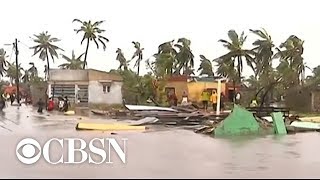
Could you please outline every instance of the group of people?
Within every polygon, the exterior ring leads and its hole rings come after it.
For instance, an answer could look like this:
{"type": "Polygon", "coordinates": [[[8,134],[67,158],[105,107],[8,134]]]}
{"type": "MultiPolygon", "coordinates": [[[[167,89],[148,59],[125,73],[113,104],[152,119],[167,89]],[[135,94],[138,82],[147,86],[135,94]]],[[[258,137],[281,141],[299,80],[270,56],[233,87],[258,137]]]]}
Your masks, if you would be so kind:
{"type": "MultiPolygon", "coordinates": [[[[59,111],[63,112],[67,112],[69,108],[70,104],[70,103],[67,96],[63,97],[59,97],[58,100],[58,107],[59,111]]],[[[47,106],[47,111],[51,111],[55,109],[55,104],[57,103],[55,103],[53,98],[49,98],[47,106]]],[[[44,102],[41,97],[37,103],[38,109],[38,113],[42,113],[45,106],[45,102],[44,102]]]]}
{"type": "MultiPolygon", "coordinates": [[[[213,91],[208,90],[204,90],[201,94],[201,100],[203,104],[204,110],[207,111],[209,103],[211,103],[214,111],[216,110],[217,106],[217,93],[214,89],[213,91]]],[[[177,106],[178,102],[178,99],[174,91],[169,91],[167,94],[167,101],[169,104],[169,106],[177,106]]],[[[186,91],[184,91],[182,95],[182,98],[181,105],[185,105],[189,104],[188,99],[188,95],[186,91]]],[[[224,109],[224,107],[225,97],[223,93],[221,93],[220,98],[220,109],[224,109]]]]}
{"type": "MultiPolygon", "coordinates": [[[[6,106],[6,101],[9,101],[10,100],[12,106],[13,104],[13,103],[17,98],[16,99],[16,94],[14,93],[10,94],[1,94],[0,99],[0,110],[3,110],[6,106]]],[[[21,101],[22,97],[21,98],[21,93],[20,96],[19,100],[21,101]]]]}
{"type": "MultiPolygon", "coordinates": [[[[49,98],[47,105],[46,103],[41,97],[36,104],[38,108],[37,112],[40,113],[42,113],[44,108],[45,109],[48,111],[51,111],[55,109],[55,104],[58,104],[58,107],[59,111],[66,112],[67,112],[70,106],[70,103],[67,96],[63,97],[59,97],[58,99],[58,103],[55,103],[53,98],[49,98]]],[[[11,94],[2,94],[0,97],[0,111],[2,111],[6,106],[6,101],[9,101],[10,99],[11,106],[16,99],[16,95],[13,93],[11,94]]],[[[26,105],[31,103],[31,99],[29,96],[25,96],[27,97],[24,97],[26,105]]],[[[20,94],[20,103],[22,98],[20,94]]]]}
{"type": "MultiPolygon", "coordinates": [[[[213,111],[215,111],[217,107],[218,95],[216,91],[214,89],[211,93],[209,90],[204,90],[201,94],[201,98],[203,105],[204,110],[207,111],[208,109],[209,101],[212,105],[213,111]]],[[[223,93],[221,93],[220,96],[220,109],[223,110],[224,108],[224,102],[225,97],[223,93]]]]}

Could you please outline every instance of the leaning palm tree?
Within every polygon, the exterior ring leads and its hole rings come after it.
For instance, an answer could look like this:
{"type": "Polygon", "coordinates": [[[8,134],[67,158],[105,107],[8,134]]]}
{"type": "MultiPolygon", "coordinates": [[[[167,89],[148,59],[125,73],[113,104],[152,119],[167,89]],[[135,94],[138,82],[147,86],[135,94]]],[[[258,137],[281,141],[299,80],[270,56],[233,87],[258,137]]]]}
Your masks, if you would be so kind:
{"type": "Polygon", "coordinates": [[[132,60],[136,57],[138,57],[135,63],[134,67],[135,67],[139,68],[137,70],[137,74],[139,77],[140,68],[140,64],[143,58],[143,52],[141,52],[145,49],[143,48],[141,48],[141,46],[139,42],[134,42],[133,40],[132,44],[133,43],[136,50],[131,60],[132,60]]]}
{"type": "Polygon", "coordinates": [[[81,45],[85,39],[87,42],[85,53],[83,68],[84,70],[87,64],[87,56],[90,43],[90,41],[94,41],[97,47],[97,49],[99,49],[99,45],[98,40],[103,46],[104,51],[106,49],[106,45],[105,42],[109,42],[109,40],[105,37],[101,35],[100,34],[106,30],[104,30],[99,28],[99,26],[105,21],[97,21],[92,23],[89,19],[89,21],[82,21],[78,19],[74,19],[73,22],[77,22],[81,23],[81,27],[79,29],[75,29],[76,33],[83,32],[83,38],[81,41],[81,45]]]}
{"type": "Polygon", "coordinates": [[[273,53],[273,49],[274,45],[270,35],[268,34],[266,30],[262,28],[262,30],[254,30],[250,29],[250,31],[254,34],[260,38],[253,42],[254,47],[255,46],[253,50],[256,54],[254,62],[255,66],[255,76],[257,79],[261,78],[268,79],[265,77],[269,77],[269,74],[273,71],[272,66],[273,53]],[[263,77],[260,76],[265,76],[263,77]]]}
{"type": "MultiPolygon", "coordinates": [[[[17,69],[15,63],[8,63],[8,68],[6,72],[6,78],[7,76],[10,80],[10,81],[12,85],[15,79],[16,79],[17,69]]],[[[21,64],[19,64],[18,67],[18,72],[20,78],[22,75],[23,67],[22,69],[21,64]]],[[[20,79],[19,80],[20,82],[20,79]]]]}
{"type": "Polygon", "coordinates": [[[64,69],[71,69],[73,70],[82,69],[84,63],[81,59],[81,58],[84,54],[84,53],[80,55],[77,57],[76,58],[75,54],[73,49],[71,58],[67,57],[67,56],[62,54],[62,58],[66,60],[67,62],[68,63],[64,63],[58,66],[61,68],[64,69]]]}
{"type": "Polygon", "coordinates": [[[199,72],[200,70],[200,75],[201,75],[205,74],[210,76],[214,76],[212,65],[211,61],[204,56],[205,55],[200,55],[200,59],[201,57],[200,61],[201,61],[200,65],[198,69],[199,72]]]}
{"type": "Polygon", "coordinates": [[[118,70],[122,70],[122,67],[126,72],[128,69],[128,65],[130,61],[127,61],[121,49],[119,47],[116,52],[117,54],[116,60],[119,61],[120,65],[119,64],[118,70]]]}
{"type": "Polygon", "coordinates": [[[6,51],[4,49],[0,49],[0,76],[3,77],[5,72],[6,72],[6,68],[8,64],[7,60],[5,59],[9,56],[6,55],[6,51]]]}
{"type": "Polygon", "coordinates": [[[153,55],[153,56],[155,59],[155,61],[153,63],[155,67],[156,74],[157,74],[160,76],[171,74],[173,74],[174,71],[177,72],[176,70],[177,64],[176,58],[177,52],[174,47],[174,43],[173,45],[174,40],[160,44],[158,47],[158,53],[153,55]]]}
{"type": "Polygon", "coordinates": [[[38,77],[38,71],[33,62],[31,62],[28,64],[32,66],[27,70],[30,74],[30,79],[34,79],[34,78],[38,77]]]}
{"type": "Polygon", "coordinates": [[[304,59],[302,56],[303,55],[304,47],[303,48],[304,41],[294,35],[291,35],[285,42],[281,44],[279,48],[277,48],[278,52],[275,54],[275,58],[281,57],[280,58],[280,64],[286,64],[290,71],[293,71],[289,74],[296,77],[292,77],[291,82],[292,85],[297,85],[301,83],[303,83],[304,79],[305,66],[304,59]]]}
{"type": "Polygon", "coordinates": [[[47,61],[47,72],[46,77],[49,78],[49,71],[50,69],[49,54],[54,64],[54,59],[55,57],[58,58],[58,54],[57,51],[59,50],[63,51],[64,50],[54,44],[52,44],[60,41],[59,39],[52,37],[47,31],[33,36],[35,36],[35,39],[33,39],[34,43],[36,43],[36,45],[30,48],[35,50],[33,56],[39,53],[39,58],[44,61],[47,61]]]}
{"type": "MultiPolygon", "coordinates": [[[[185,38],[180,38],[174,46],[178,48],[179,50],[179,51],[176,56],[177,64],[176,74],[180,74],[181,69],[183,69],[183,71],[187,71],[189,69],[194,67],[194,56],[191,50],[190,44],[191,46],[191,41],[185,38]]],[[[184,72],[183,74],[185,74],[184,72]]]]}
{"type": "Polygon", "coordinates": [[[30,76],[30,72],[28,70],[24,70],[24,74],[21,79],[22,79],[23,83],[27,83],[30,82],[31,78],[30,76]]]}

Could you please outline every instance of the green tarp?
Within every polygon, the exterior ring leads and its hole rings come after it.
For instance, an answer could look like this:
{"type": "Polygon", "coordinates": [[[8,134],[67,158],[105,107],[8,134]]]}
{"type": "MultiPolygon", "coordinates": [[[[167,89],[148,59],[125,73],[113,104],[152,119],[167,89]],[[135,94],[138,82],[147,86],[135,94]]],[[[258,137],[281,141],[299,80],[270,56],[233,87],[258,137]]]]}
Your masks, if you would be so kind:
{"type": "Polygon", "coordinates": [[[233,110],[232,112],[226,119],[221,122],[215,130],[214,133],[215,136],[226,136],[230,135],[249,134],[258,134],[260,129],[260,127],[258,123],[252,113],[241,107],[237,105],[235,105],[233,110]]]}

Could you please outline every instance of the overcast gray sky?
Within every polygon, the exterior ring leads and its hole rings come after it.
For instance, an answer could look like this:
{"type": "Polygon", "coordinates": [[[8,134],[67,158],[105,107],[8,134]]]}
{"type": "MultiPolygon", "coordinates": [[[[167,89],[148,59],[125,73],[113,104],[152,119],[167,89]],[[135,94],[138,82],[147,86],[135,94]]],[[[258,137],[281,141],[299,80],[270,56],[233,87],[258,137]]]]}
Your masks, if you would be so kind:
{"type": "MultiPolygon", "coordinates": [[[[243,30],[249,35],[247,45],[249,46],[256,37],[248,32],[249,28],[254,29],[265,28],[272,37],[277,46],[293,33],[305,41],[305,48],[304,57],[307,64],[312,67],[318,65],[320,21],[318,21],[320,14],[316,1],[286,0],[187,0],[78,0],[58,0],[54,1],[42,0],[3,0],[1,4],[0,16],[2,17],[0,43],[11,56],[11,48],[2,44],[12,43],[16,37],[21,41],[19,45],[20,51],[20,61],[25,68],[30,61],[35,62],[39,71],[43,71],[44,62],[35,57],[31,57],[33,52],[26,47],[34,45],[29,37],[36,33],[47,31],[55,37],[62,39],[58,45],[65,50],[64,54],[70,56],[73,48],[78,55],[85,51],[85,45],[79,45],[83,35],[76,35],[73,29],[77,28],[80,24],[72,23],[73,18],[96,21],[105,20],[101,28],[106,29],[105,36],[111,40],[107,45],[107,51],[97,50],[93,43],[88,54],[88,67],[107,71],[118,67],[115,50],[120,47],[128,59],[132,56],[134,49],[132,41],[139,41],[145,49],[143,57],[148,58],[157,51],[158,45],[169,40],[185,37],[190,39],[197,66],[199,65],[199,53],[210,59],[216,58],[226,52],[221,43],[216,42],[220,39],[227,39],[227,30],[234,29],[240,34],[243,30]]],[[[50,67],[56,67],[65,61],[60,58],[50,67]]],[[[247,67],[245,71],[246,76],[252,73],[247,67]]],[[[142,72],[146,72],[143,62],[142,72]]],[[[10,60],[14,61],[14,53],[10,60]]]]}

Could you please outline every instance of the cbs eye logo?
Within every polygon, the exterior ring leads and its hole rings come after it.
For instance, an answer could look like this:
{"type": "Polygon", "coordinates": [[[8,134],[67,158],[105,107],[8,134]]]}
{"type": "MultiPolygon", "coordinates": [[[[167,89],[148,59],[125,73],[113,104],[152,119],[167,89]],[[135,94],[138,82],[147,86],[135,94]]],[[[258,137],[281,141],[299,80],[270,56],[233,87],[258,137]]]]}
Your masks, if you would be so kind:
{"type": "Polygon", "coordinates": [[[27,138],[22,140],[17,144],[16,149],[16,155],[17,157],[22,163],[27,164],[32,164],[36,162],[40,159],[41,153],[41,147],[39,143],[35,140],[31,138],[27,138]],[[38,154],[36,154],[36,148],[39,150],[38,154]],[[19,150],[20,148],[22,149],[20,154],[19,150]]]}

